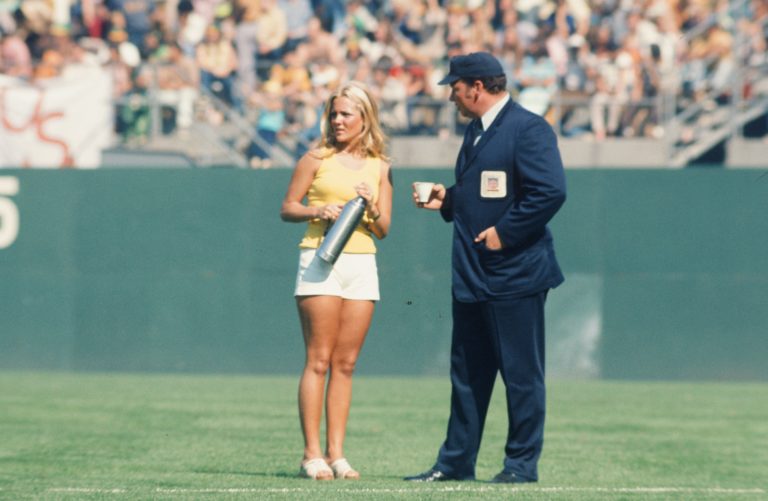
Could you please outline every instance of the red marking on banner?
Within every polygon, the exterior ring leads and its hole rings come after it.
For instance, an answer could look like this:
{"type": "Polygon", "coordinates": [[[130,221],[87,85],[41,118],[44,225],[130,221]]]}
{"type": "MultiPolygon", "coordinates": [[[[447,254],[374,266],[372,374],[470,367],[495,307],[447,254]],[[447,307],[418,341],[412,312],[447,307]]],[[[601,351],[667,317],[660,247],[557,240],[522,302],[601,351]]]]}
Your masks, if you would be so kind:
{"type": "MultiPolygon", "coordinates": [[[[42,113],[42,107],[45,95],[45,89],[39,89],[37,101],[32,115],[26,124],[19,126],[14,125],[10,122],[6,108],[6,98],[7,88],[0,88],[0,121],[4,127],[10,132],[17,133],[21,133],[33,126],[34,126],[37,139],[44,143],[52,144],[60,148],[62,152],[62,159],[59,166],[63,168],[74,167],[74,159],[71,155],[69,149],[69,145],[63,140],[48,136],[43,129],[45,125],[49,120],[61,118],[65,116],[64,112],[58,111],[54,111],[46,113],[42,113]]],[[[28,166],[30,162],[26,159],[22,162],[24,166],[28,166]]]]}

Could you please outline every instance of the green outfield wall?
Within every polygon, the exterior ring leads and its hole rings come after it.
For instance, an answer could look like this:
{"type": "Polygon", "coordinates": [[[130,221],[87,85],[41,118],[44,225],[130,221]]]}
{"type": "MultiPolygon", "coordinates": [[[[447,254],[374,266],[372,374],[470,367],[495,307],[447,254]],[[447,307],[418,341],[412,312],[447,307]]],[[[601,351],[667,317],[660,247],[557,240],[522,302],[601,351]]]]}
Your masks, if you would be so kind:
{"type": "MultiPolygon", "coordinates": [[[[87,171],[0,170],[0,369],[34,369],[100,371],[298,373],[303,361],[303,349],[292,291],[303,225],[280,222],[278,209],[290,176],[289,171],[135,169],[87,171]]],[[[768,170],[568,170],[569,199],[551,225],[567,283],[550,293],[548,307],[547,371],[551,377],[768,380],[768,170]]],[[[452,170],[396,169],[393,223],[390,236],[378,244],[382,297],[357,369],[364,374],[447,374],[450,340],[450,227],[434,213],[416,210],[410,202],[410,182],[420,179],[450,183],[452,170]]]]}

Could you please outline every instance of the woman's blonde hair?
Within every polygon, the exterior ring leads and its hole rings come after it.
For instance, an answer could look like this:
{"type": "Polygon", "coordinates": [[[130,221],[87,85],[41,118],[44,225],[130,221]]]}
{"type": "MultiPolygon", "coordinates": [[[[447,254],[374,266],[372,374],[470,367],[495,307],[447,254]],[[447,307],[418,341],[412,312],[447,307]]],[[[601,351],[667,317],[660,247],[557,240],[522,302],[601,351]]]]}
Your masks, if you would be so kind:
{"type": "Polygon", "coordinates": [[[327,100],[320,125],[321,131],[320,148],[326,150],[329,156],[338,149],[338,144],[332,131],[331,122],[331,115],[334,101],[340,97],[344,97],[353,102],[361,114],[363,121],[363,127],[359,136],[353,139],[353,151],[357,151],[365,155],[386,160],[385,149],[386,137],[380,126],[378,105],[371,95],[369,90],[363,83],[356,81],[351,81],[339,87],[327,100]]]}

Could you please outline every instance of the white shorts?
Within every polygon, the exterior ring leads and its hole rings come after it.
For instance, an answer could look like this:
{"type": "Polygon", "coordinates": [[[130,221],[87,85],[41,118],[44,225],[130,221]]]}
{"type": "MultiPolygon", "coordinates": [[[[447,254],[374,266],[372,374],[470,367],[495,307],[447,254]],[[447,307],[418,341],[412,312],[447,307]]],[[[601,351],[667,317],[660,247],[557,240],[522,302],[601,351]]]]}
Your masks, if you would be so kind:
{"type": "Polygon", "coordinates": [[[342,253],[334,265],[328,263],[316,257],[316,249],[301,249],[300,253],[299,264],[294,295],[299,296],[322,295],[338,296],[346,299],[379,301],[380,300],[378,275],[375,254],[360,254],[342,253]]]}

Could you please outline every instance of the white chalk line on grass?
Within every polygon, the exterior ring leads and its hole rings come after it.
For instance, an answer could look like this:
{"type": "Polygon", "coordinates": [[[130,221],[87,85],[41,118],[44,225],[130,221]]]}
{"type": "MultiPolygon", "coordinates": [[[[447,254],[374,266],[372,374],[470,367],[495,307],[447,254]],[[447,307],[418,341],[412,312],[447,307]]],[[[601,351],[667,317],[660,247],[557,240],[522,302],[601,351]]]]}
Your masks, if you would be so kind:
{"type": "Polygon", "coordinates": [[[51,488],[47,489],[47,492],[54,493],[68,493],[99,494],[122,494],[127,492],[127,489],[117,488],[92,488],[70,487],[65,487],[63,488],[51,488]]]}
{"type": "MultiPolygon", "coordinates": [[[[650,494],[697,494],[750,495],[767,494],[766,490],[759,488],[721,488],[717,487],[705,488],[663,487],[517,487],[505,486],[437,486],[433,485],[428,488],[415,487],[411,488],[344,488],[339,490],[345,493],[358,494],[422,494],[426,491],[433,492],[498,492],[561,493],[574,492],[589,493],[650,494]]],[[[157,494],[270,494],[313,493],[320,492],[315,488],[308,488],[298,487],[295,488],[157,488],[152,491],[157,494]]],[[[129,489],[119,488],[92,488],[64,487],[62,488],[50,488],[47,492],[82,494],[122,494],[129,493],[129,489]]]]}

